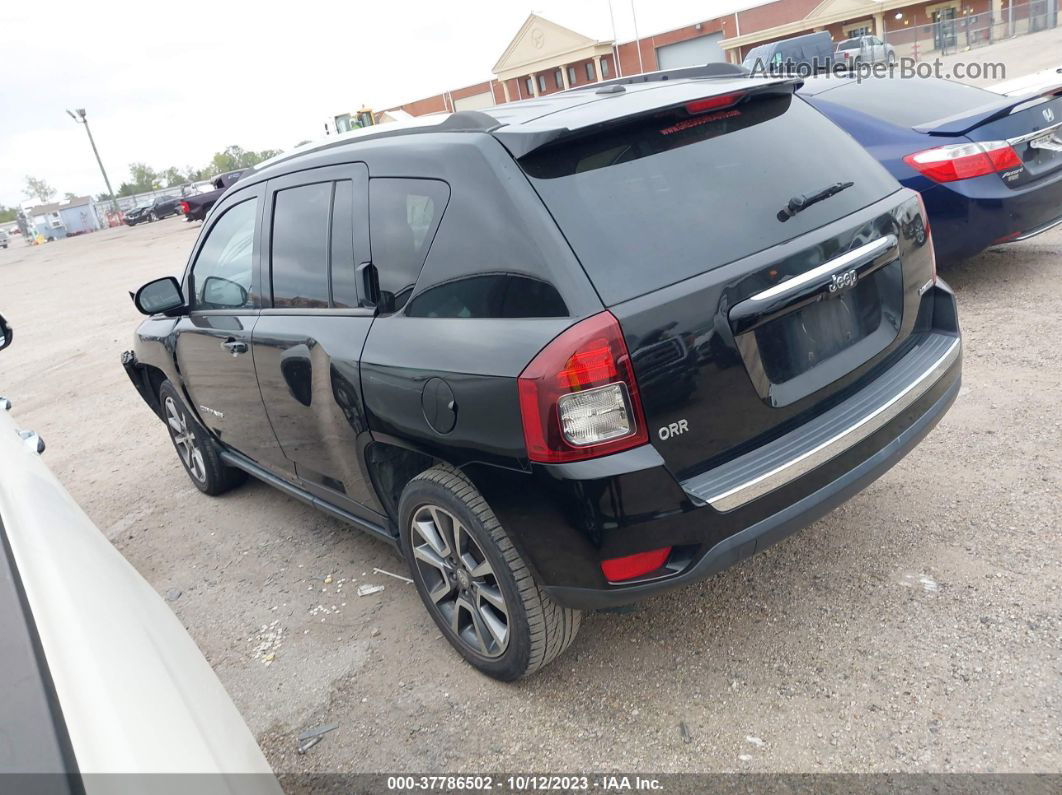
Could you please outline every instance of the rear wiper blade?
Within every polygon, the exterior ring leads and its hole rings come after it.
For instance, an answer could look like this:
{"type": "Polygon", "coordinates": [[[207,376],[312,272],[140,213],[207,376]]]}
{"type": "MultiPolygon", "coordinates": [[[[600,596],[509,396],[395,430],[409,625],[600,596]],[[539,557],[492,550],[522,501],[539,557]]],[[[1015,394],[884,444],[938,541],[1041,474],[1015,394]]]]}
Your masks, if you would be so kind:
{"type": "Polygon", "coordinates": [[[777,213],[778,221],[784,222],[810,206],[833,196],[853,186],[853,181],[836,183],[814,193],[795,196],[789,200],[784,208],[777,213]]]}

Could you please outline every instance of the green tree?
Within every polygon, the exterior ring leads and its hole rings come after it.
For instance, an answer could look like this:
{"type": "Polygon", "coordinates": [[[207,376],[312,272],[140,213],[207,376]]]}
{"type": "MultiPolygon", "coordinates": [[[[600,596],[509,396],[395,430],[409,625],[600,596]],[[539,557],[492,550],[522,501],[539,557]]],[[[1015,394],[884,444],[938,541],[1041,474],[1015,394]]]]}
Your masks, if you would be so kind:
{"type": "Polygon", "coordinates": [[[166,187],[172,187],[185,183],[185,178],[177,167],[172,166],[165,169],[158,174],[159,179],[166,183],[166,187]]]}
{"type": "Polygon", "coordinates": [[[160,185],[160,176],[155,170],[143,163],[132,163],[129,167],[132,185],[137,188],[136,192],[144,192],[153,190],[160,185]]]}
{"type": "Polygon", "coordinates": [[[10,208],[0,205],[0,223],[9,223],[15,221],[17,217],[17,208],[10,208]]]}
{"type": "Polygon", "coordinates": [[[54,196],[56,191],[43,179],[26,175],[25,182],[24,195],[28,198],[35,198],[41,203],[46,203],[54,196]]]}

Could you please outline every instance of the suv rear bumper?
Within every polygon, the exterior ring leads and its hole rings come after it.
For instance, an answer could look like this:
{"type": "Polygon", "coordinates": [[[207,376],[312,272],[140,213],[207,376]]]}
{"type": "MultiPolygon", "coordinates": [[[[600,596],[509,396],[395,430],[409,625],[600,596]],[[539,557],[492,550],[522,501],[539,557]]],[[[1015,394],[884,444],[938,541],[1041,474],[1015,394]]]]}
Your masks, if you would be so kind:
{"type": "Polygon", "coordinates": [[[609,588],[587,588],[546,585],[545,589],[553,599],[566,606],[589,609],[617,606],[636,601],[660,592],[701,580],[721,571],[791,535],[820,518],[862,490],[898,462],[928,434],[952,404],[960,388],[961,380],[957,372],[950,384],[915,421],[878,451],[830,483],[787,507],[716,543],[693,565],[673,576],[648,582],[609,588]]]}
{"type": "Polygon", "coordinates": [[[706,472],[683,481],[675,478],[654,446],[647,445],[625,452],[573,464],[536,465],[530,475],[470,473],[547,592],[562,605],[588,609],[621,605],[710,576],[810,524],[871,483],[901,459],[936,425],[959,393],[961,374],[961,348],[954,298],[947,286],[939,282],[926,296],[928,326],[912,336],[902,355],[845,399],[787,433],[706,472]],[[608,582],[601,570],[601,561],[671,546],[672,554],[662,569],[631,582],[608,582]]]}

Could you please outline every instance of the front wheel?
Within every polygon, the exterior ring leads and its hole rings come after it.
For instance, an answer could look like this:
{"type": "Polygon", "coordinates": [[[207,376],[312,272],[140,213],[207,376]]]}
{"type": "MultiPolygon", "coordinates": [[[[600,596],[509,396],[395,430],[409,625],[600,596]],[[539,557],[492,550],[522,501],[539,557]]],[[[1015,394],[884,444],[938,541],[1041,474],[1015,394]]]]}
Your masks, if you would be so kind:
{"type": "Polygon", "coordinates": [[[532,674],[560,655],[573,641],[580,625],[581,612],[557,604],[540,588],[510,538],[474,485],[460,473],[438,466],[418,475],[404,488],[399,507],[402,549],[423,602],[446,639],[465,659],[484,674],[506,682],[532,674]]]}
{"type": "Polygon", "coordinates": [[[159,391],[160,403],[173,445],[190,479],[199,490],[208,495],[219,495],[246,481],[246,475],[243,471],[224,465],[220,459],[219,450],[213,439],[186,408],[177,390],[172,383],[167,380],[161,384],[159,391]]]}

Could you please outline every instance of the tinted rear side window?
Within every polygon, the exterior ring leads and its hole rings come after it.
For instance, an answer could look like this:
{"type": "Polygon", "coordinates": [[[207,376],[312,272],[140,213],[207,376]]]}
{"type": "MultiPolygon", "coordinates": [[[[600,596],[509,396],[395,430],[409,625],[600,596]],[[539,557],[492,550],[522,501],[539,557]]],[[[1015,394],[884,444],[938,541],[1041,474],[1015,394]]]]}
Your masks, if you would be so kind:
{"type": "Polygon", "coordinates": [[[759,97],[731,109],[693,116],[682,110],[533,153],[520,162],[561,227],[605,303],[610,305],[676,282],[804,234],[870,204],[897,190],[899,186],[856,142],[803,101],[790,95],[759,97]],[[783,222],[777,216],[792,196],[818,192],[834,183],[852,181],[853,186],[783,222]]]}
{"type": "Polygon", "coordinates": [[[976,87],[939,79],[909,79],[884,77],[853,81],[845,81],[841,86],[819,94],[820,100],[845,106],[899,126],[915,126],[1002,101],[999,95],[976,87]]]}
{"type": "Polygon", "coordinates": [[[376,178],[370,180],[370,243],[373,263],[377,268],[380,290],[395,295],[395,309],[401,309],[408,299],[417,280],[449,197],[449,187],[445,182],[426,179],[398,179],[376,178]]]}
{"type": "Polygon", "coordinates": [[[329,304],[328,275],[328,227],[332,188],[332,182],[324,182],[278,191],[275,198],[272,235],[272,282],[274,307],[305,308],[327,308],[329,304]]]}

